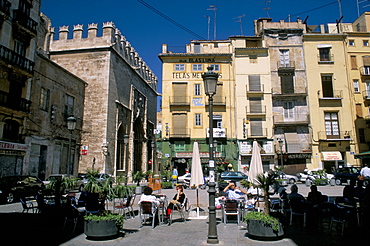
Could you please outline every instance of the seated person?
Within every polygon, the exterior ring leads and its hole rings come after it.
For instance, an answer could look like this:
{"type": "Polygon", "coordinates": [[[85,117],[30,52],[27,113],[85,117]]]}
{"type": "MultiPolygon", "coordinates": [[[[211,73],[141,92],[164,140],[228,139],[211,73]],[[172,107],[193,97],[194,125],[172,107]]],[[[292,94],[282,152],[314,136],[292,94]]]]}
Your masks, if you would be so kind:
{"type": "Polygon", "coordinates": [[[177,204],[182,204],[184,202],[185,198],[185,194],[183,192],[183,186],[181,185],[177,185],[176,188],[177,192],[174,196],[169,205],[167,208],[166,216],[167,220],[169,216],[174,208],[174,205],[177,204]]]}
{"type": "MultiPolygon", "coordinates": [[[[159,206],[160,202],[156,199],[156,196],[152,195],[152,188],[147,186],[148,187],[145,187],[143,191],[143,196],[142,194],[138,203],[139,205],[142,202],[151,202],[155,204],[157,206],[159,206]]],[[[155,216],[155,225],[157,225],[159,224],[159,220],[158,213],[156,213],[155,216]]],[[[153,207],[153,212],[154,214],[155,210],[153,207]]]]}
{"type": "Polygon", "coordinates": [[[158,206],[159,206],[160,202],[156,199],[156,196],[152,195],[152,190],[153,192],[152,188],[147,186],[147,187],[144,188],[143,195],[142,194],[138,203],[139,204],[143,201],[147,201],[152,202],[158,206]]]}
{"type": "Polygon", "coordinates": [[[256,199],[254,199],[253,195],[249,193],[248,195],[247,193],[247,199],[245,203],[245,208],[248,210],[253,210],[255,207],[256,199]]]}
{"type": "Polygon", "coordinates": [[[322,201],[321,196],[322,198],[322,193],[318,191],[317,186],[315,185],[311,185],[310,190],[311,190],[308,194],[307,201],[313,205],[319,205],[322,201]]]}
{"type": "Polygon", "coordinates": [[[237,187],[236,186],[234,182],[230,182],[228,186],[225,187],[224,191],[227,195],[228,199],[236,199],[245,198],[241,196],[247,194],[247,192],[237,187]]]}
{"type": "Polygon", "coordinates": [[[306,201],[304,197],[300,194],[298,192],[298,186],[295,184],[293,184],[290,189],[291,189],[291,193],[289,195],[288,193],[288,198],[289,200],[296,199],[302,200],[306,201]]]}
{"type": "Polygon", "coordinates": [[[296,212],[301,213],[306,212],[307,207],[307,203],[305,198],[300,194],[298,192],[298,186],[295,184],[291,186],[291,192],[288,196],[289,203],[291,208],[296,212]]]}

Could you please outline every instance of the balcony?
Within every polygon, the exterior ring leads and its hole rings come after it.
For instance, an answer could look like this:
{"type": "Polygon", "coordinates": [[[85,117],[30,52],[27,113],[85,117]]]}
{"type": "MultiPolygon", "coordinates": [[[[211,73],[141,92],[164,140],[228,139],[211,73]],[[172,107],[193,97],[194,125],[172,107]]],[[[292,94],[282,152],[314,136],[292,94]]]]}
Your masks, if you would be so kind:
{"type": "Polygon", "coordinates": [[[294,114],[292,117],[286,118],[282,115],[274,115],[273,118],[273,123],[276,125],[290,125],[305,124],[303,125],[309,124],[310,120],[309,119],[309,114],[307,113],[305,114],[294,114]]]}
{"type": "Polygon", "coordinates": [[[247,133],[246,133],[248,138],[267,138],[268,134],[267,133],[267,128],[263,128],[255,127],[257,128],[252,127],[247,129],[247,133]]]}
{"type": "MultiPolygon", "coordinates": [[[[225,106],[226,104],[226,97],[218,96],[214,96],[213,99],[213,105],[216,106],[225,106]]],[[[209,105],[209,103],[207,99],[206,104],[208,107],[209,105]]]]}
{"type": "Polygon", "coordinates": [[[23,112],[28,113],[30,112],[30,109],[31,101],[21,98],[17,98],[4,91],[0,91],[0,106],[7,107],[7,108],[23,112]]]}
{"type": "MultiPolygon", "coordinates": [[[[213,138],[225,138],[227,137],[226,130],[225,128],[213,128],[213,138]]],[[[206,135],[208,139],[209,137],[209,128],[206,129],[206,135]]]]}
{"type": "Polygon", "coordinates": [[[319,99],[324,100],[339,100],[343,99],[343,91],[341,90],[325,91],[320,90],[319,89],[318,94],[319,99]]]}
{"type": "Polygon", "coordinates": [[[370,66],[362,66],[364,67],[360,67],[359,71],[360,71],[361,76],[366,76],[364,77],[370,76],[370,66]]]}
{"type": "Polygon", "coordinates": [[[246,106],[246,114],[250,116],[254,115],[257,116],[261,115],[261,116],[266,114],[266,106],[264,105],[257,105],[253,106],[249,105],[251,106],[246,106]]]}
{"type": "Polygon", "coordinates": [[[190,138],[190,128],[172,128],[169,134],[170,136],[170,138],[190,138]]]}
{"type": "Polygon", "coordinates": [[[14,9],[13,23],[13,27],[16,34],[17,35],[22,37],[23,39],[28,40],[36,36],[37,34],[37,27],[38,23],[24,13],[19,9],[15,10],[14,9]]]}
{"type": "Polygon", "coordinates": [[[334,64],[334,55],[332,54],[328,54],[330,55],[319,55],[317,56],[318,62],[318,64],[334,64]]]}
{"type": "Polygon", "coordinates": [[[175,97],[170,97],[170,106],[190,106],[190,97],[188,96],[173,96],[175,97]]]}
{"type": "Polygon", "coordinates": [[[261,85],[254,86],[246,85],[246,90],[248,95],[256,95],[263,94],[264,92],[264,86],[263,84],[261,85]]]}
{"type": "Polygon", "coordinates": [[[364,90],[366,91],[362,91],[362,93],[364,100],[370,100],[370,90],[364,90]]]}
{"type": "Polygon", "coordinates": [[[278,72],[279,76],[284,75],[294,75],[295,67],[295,63],[294,61],[291,61],[283,63],[281,62],[277,62],[277,64],[278,72]]]}
{"type": "Polygon", "coordinates": [[[289,89],[285,89],[285,90],[280,87],[273,87],[272,90],[272,96],[275,97],[279,96],[280,97],[292,97],[303,96],[307,96],[307,87],[293,87],[289,89]]]}
{"type": "Polygon", "coordinates": [[[32,61],[19,54],[18,54],[12,50],[9,49],[1,45],[0,46],[0,60],[4,61],[5,63],[10,64],[16,67],[29,73],[29,74],[33,74],[34,66],[35,63],[32,61]]]}
{"type": "Polygon", "coordinates": [[[10,18],[10,11],[11,3],[9,1],[5,0],[0,0],[0,22],[1,22],[10,18]]]}
{"type": "Polygon", "coordinates": [[[336,141],[349,140],[347,141],[353,140],[352,137],[352,132],[350,131],[341,131],[336,133],[338,134],[327,134],[327,132],[325,131],[320,131],[319,130],[318,135],[319,140],[324,141],[336,141]]]}

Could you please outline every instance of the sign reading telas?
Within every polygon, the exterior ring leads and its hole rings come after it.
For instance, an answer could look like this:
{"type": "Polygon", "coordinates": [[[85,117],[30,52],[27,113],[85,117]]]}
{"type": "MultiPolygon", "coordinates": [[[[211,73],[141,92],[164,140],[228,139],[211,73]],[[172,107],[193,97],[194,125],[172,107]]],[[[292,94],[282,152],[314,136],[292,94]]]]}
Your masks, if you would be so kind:
{"type": "MultiPolygon", "coordinates": [[[[202,76],[203,72],[192,73],[180,72],[173,72],[173,79],[202,79],[202,76]]],[[[219,74],[219,78],[222,78],[222,74],[220,72],[219,74]]]]}

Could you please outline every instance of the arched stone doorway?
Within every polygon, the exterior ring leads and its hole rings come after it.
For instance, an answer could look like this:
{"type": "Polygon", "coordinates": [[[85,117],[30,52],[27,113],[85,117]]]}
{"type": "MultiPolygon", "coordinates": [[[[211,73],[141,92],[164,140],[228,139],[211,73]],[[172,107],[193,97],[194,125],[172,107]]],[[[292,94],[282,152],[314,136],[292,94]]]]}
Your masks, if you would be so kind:
{"type": "Polygon", "coordinates": [[[134,137],[133,156],[133,173],[135,173],[138,171],[144,171],[146,170],[142,170],[143,150],[143,146],[146,142],[143,123],[141,118],[137,118],[134,123],[134,137]]]}

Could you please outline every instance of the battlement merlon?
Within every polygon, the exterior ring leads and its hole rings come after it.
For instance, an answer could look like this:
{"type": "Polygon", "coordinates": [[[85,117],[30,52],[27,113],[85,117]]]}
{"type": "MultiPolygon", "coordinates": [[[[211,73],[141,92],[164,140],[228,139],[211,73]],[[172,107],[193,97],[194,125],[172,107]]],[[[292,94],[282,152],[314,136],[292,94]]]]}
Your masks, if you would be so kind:
{"type": "Polygon", "coordinates": [[[50,27],[51,40],[50,43],[50,51],[62,51],[80,49],[100,48],[109,46],[114,48],[126,61],[131,66],[149,83],[153,83],[157,84],[157,78],[147,65],[131,45],[129,41],[126,40],[125,36],[121,34],[120,30],[116,28],[113,22],[104,22],[102,26],[102,36],[97,37],[98,29],[98,23],[92,23],[87,25],[87,35],[84,35],[84,25],[80,24],[74,25],[72,38],[68,38],[70,30],[69,31],[70,26],[59,26],[59,39],[55,39],[55,27],[50,27]],[[82,37],[87,36],[86,39],[82,37]]]}

